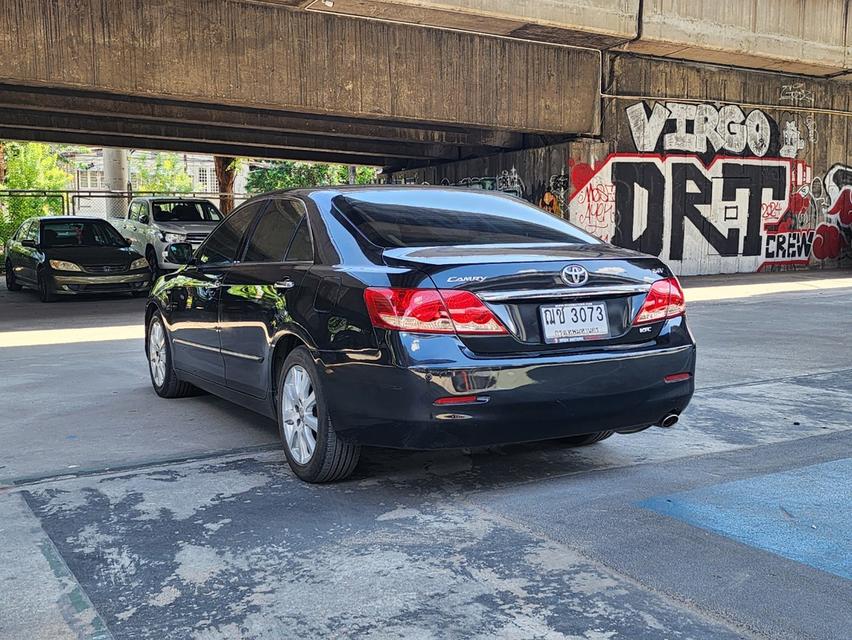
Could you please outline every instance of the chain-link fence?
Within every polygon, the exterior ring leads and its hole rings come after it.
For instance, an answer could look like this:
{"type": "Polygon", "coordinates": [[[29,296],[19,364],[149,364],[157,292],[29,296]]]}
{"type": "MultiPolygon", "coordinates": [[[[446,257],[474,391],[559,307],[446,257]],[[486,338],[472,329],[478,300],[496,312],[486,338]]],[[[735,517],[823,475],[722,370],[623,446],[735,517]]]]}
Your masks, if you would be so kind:
{"type": "Polygon", "coordinates": [[[220,197],[230,195],[234,198],[234,206],[238,205],[250,196],[246,194],[224,194],[209,192],[128,192],[69,190],[45,191],[31,190],[0,190],[0,254],[7,239],[14,233],[25,219],[36,216],[53,215],[77,215],[98,217],[107,219],[121,217],[126,214],[130,201],[136,197],[169,197],[202,198],[208,200],[218,207],[220,203],[220,197]]]}

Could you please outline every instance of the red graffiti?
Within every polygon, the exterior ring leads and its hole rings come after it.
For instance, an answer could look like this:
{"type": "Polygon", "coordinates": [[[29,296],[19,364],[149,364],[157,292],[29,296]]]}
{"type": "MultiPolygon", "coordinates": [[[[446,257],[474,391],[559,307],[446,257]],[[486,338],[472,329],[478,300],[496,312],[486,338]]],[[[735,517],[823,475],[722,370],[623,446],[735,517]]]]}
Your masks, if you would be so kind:
{"type": "Polygon", "coordinates": [[[839,227],[826,223],[821,223],[817,228],[815,233],[812,250],[814,258],[821,260],[838,258],[846,245],[846,239],[840,232],[839,227]]]}
{"type": "Polygon", "coordinates": [[[595,168],[587,163],[577,162],[573,160],[569,160],[569,169],[571,181],[575,192],[584,187],[594,176],[596,172],[595,168]]]}
{"type": "Polygon", "coordinates": [[[773,200],[773,201],[762,202],[761,207],[762,219],[765,221],[775,221],[779,219],[784,212],[784,207],[782,202],[773,200]]]}
{"type": "Polygon", "coordinates": [[[852,225],[852,189],[844,187],[831,209],[827,212],[832,215],[838,215],[840,224],[847,227],[852,225]]]}

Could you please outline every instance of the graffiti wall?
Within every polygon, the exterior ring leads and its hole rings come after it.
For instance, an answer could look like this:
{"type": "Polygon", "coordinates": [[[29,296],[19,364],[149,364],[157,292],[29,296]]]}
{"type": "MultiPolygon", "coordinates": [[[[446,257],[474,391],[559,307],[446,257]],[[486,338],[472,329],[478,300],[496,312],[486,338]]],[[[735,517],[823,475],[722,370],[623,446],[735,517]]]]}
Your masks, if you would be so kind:
{"type": "Polygon", "coordinates": [[[638,101],[623,108],[628,129],[630,150],[615,152],[592,164],[568,160],[573,189],[568,204],[568,219],[592,233],[617,245],[656,255],[667,261],[676,273],[684,275],[788,269],[812,265],[833,266],[849,257],[852,235],[852,169],[838,163],[820,176],[804,158],[805,150],[817,140],[816,126],[798,109],[780,122],[761,109],[745,109],[737,105],[638,101]]]}

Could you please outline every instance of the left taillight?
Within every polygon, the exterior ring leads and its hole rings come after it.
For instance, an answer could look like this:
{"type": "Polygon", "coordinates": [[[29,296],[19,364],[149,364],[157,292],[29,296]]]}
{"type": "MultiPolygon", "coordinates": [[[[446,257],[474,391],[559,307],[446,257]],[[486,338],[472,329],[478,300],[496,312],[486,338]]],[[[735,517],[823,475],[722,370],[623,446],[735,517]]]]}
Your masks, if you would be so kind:
{"type": "Polygon", "coordinates": [[[367,288],[364,292],[365,302],[373,327],[410,332],[469,335],[495,335],[506,334],[507,330],[488,307],[472,292],[457,290],[383,288],[367,288]]]}
{"type": "Polygon", "coordinates": [[[686,309],[684,293],[676,278],[667,278],[654,282],[633,322],[634,325],[651,323],[683,315],[686,309]]]}

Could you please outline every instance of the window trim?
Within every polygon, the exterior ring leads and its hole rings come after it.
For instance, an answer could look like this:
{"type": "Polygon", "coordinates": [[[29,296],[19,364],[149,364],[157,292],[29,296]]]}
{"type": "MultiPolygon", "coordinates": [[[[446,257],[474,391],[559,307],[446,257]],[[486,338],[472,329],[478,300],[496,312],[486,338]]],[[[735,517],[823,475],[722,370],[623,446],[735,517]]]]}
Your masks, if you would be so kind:
{"type": "Polygon", "coordinates": [[[249,265],[303,265],[307,264],[312,265],[316,264],[316,252],[312,229],[308,214],[307,208],[304,202],[298,198],[285,196],[275,196],[265,198],[266,206],[260,211],[245,238],[240,256],[240,260],[234,264],[249,265]],[[283,200],[294,203],[296,207],[301,209],[302,215],[300,222],[296,225],[285,250],[283,253],[284,260],[278,261],[242,261],[248,249],[248,241],[253,235],[263,215],[267,210],[271,202],[277,200],[283,200]],[[311,260],[297,261],[287,261],[286,258],[296,234],[303,221],[307,221],[309,237],[313,257],[311,260]]]}

